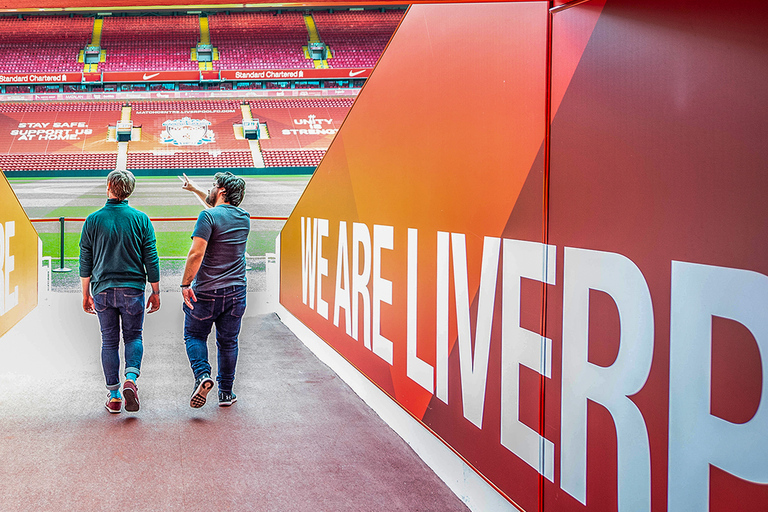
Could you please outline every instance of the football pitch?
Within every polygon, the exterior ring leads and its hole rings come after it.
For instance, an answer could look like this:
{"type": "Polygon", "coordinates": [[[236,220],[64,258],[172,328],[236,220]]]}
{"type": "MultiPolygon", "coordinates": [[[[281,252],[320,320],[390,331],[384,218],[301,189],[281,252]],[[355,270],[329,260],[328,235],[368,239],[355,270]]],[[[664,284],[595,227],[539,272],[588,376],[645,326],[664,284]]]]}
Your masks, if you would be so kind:
{"type": "MultiPolygon", "coordinates": [[[[76,266],[79,255],[79,240],[83,218],[102,207],[106,201],[106,177],[93,178],[9,178],[10,185],[30,219],[52,219],[48,221],[33,223],[43,243],[43,255],[52,257],[54,269],[60,265],[61,245],[61,224],[59,218],[64,217],[64,256],[67,267],[76,266]]],[[[167,261],[165,266],[178,267],[186,256],[191,244],[190,237],[195,220],[155,220],[173,218],[196,218],[203,208],[201,201],[192,193],[182,189],[182,180],[173,177],[137,177],[135,190],[128,200],[131,206],[145,213],[152,219],[156,235],[158,253],[162,260],[180,260],[175,263],[167,261]]],[[[306,175],[291,176],[242,176],[246,181],[246,194],[241,205],[251,216],[266,217],[288,217],[312,176],[306,175]]],[[[275,240],[283,226],[285,220],[252,220],[247,246],[247,253],[251,260],[249,264],[263,266],[258,262],[266,253],[275,252],[275,240]]],[[[189,176],[197,185],[206,190],[212,186],[212,174],[189,176]]]]}

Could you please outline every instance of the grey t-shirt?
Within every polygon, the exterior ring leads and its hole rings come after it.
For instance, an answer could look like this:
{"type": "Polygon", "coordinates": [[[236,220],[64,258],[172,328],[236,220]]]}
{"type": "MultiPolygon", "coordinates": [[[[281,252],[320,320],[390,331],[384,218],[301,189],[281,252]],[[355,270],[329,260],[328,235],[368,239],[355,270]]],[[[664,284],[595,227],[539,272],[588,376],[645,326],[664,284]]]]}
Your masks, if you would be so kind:
{"type": "Polygon", "coordinates": [[[246,285],[246,267],[245,256],[247,239],[250,228],[250,214],[241,208],[226,204],[221,205],[202,211],[198,217],[192,236],[207,240],[207,246],[203,260],[192,285],[194,291],[210,291],[234,285],[246,285]]]}

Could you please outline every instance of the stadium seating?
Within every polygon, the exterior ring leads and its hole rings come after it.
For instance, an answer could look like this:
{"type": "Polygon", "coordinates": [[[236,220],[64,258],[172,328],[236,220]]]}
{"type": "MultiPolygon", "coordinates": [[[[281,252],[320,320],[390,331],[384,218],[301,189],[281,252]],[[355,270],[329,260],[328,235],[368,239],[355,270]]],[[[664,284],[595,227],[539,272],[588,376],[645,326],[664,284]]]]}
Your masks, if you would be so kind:
{"type": "MultiPolygon", "coordinates": [[[[208,16],[211,43],[218,50],[219,60],[213,62],[214,70],[241,69],[312,69],[314,62],[306,57],[302,48],[309,40],[303,12],[264,12],[216,13],[208,16]]],[[[191,51],[201,39],[199,17],[192,15],[168,16],[116,16],[104,18],[101,34],[101,47],[106,53],[106,61],[99,64],[99,71],[130,71],[199,70],[198,62],[191,60],[191,51]]],[[[0,17],[0,73],[83,72],[83,63],[78,61],[79,52],[93,39],[94,18],[82,16],[35,16],[13,17],[0,17]]],[[[384,11],[313,11],[312,15],[320,37],[331,48],[332,58],[327,61],[332,68],[373,67],[402,17],[403,10],[392,9],[384,11]]],[[[6,92],[30,92],[22,87],[8,86],[6,92]]]]}
{"type": "Polygon", "coordinates": [[[160,16],[156,17],[144,16],[142,17],[108,17],[104,19],[101,37],[101,48],[106,51],[106,61],[98,67],[104,71],[151,71],[174,70],[199,70],[198,62],[191,60],[191,49],[195,47],[199,39],[199,18],[195,16],[160,16]]]}
{"type": "Polygon", "coordinates": [[[78,63],[78,54],[91,40],[93,18],[57,16],[26,16],[22,18],[16,17],[0,17],[0,72],[6,73],[55,72],[73,72],[82,71],[82,64],[78,63]]]}
{"type": "Polygon", "coordinates": [[[226,151],[215,154],[204,152],[177,152],[172,154],[128,153],[127,168],[131,170],[136,169],[155,169],[176,168],[180,169],[203,168],[238,168],[253,167],[253,161],[252,154],[248,151],[226,151]]]}
{"type": "Polygon", "coordinates": [[[28,153],[26,154],[0,154],[0,170],[5,172],[22,171],[54,171],[114,169],[117,164],[117,153],[28,153]]]}
{"type": "Polygon", "coordinates": [[[315,167],[319,164],[327,150],[322,150],[283,150],[265,151],[262,153],[266,167],[315,167]]]}
{"type": "Polygon", "coordinates": [[[25,113],[26,112],[65,112],[69,111],[88,112],[102,112],[115,111],[118,116],[123,103],[111,101],[94,101],[90,102],[52,102],[30,103],[25,102],[11,103],[0,103],[0,113],[11,112],[25,113]]]}
{"type": "Polygon", "coordinates": [[[328,60],[329,66],[336,68],[373,67],[389,41],[401,19],[403,14],[402,10],[388,10],[384,12],[372,11],[338,11],[331,13],[324,11],[315,11],[312,15],[321,40],[330,48],[333,57],[328,60]]]}
{"type": "Polygon", "coordinates": [[[218,111],[240,110],[240,101],[236,100],[177,100],[175,101],[137,101],[131,103],[132,111],[136,113],[151,112],[173,112],[188,113],[218,111]]]}
{"type": "Polygon", "coordinates": [[[281,109],[298,108],[302,109],[313,108],[351,108],[355,98],[308,98],[306,99],[280,99],[258,100],[250,100],[249,103],[252,111],[259,109],[281,109]]]}
{"type": "Polygon", "coordinates": [[[217,14],[208,17],[211,42],[219,51],[219,61],[214,65],[219,69],[306,69],[314,67],[313,61],[305,58],[302,47],[307,45],[308,35],[303,16],[300,12],[253,12],[247,13],[217,14]]]}

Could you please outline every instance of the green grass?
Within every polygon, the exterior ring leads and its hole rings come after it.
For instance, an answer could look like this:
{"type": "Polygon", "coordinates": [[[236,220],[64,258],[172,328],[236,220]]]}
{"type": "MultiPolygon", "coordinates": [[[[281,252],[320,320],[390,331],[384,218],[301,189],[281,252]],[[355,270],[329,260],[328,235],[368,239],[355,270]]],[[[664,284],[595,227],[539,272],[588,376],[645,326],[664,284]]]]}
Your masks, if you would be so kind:
{"type": "MultiPolygon", "coordinates": [[[[161,257],[186,257],[191,243],[190,237],[194,222],[169,222],[155,225],[158,252],[161,257]],[[158,231],[159,226],[170,231],[158,231]]],[[[78,199],[79,201],[97,199],[97,204],[89,206],[72,204],[58,207],[45,214],[45,218],[84,218],[102,207],[106,199],[105,195],[88,188],[78,199]]],[[[131,205],[145,213],[151,218],[197,218],[201,210],[201,204],[178,205],[158,204],[131,205]]],[[[279,229],[271,230],[252,230],[249,236],[247,247],[248,254],[252,256],[261,256],[275,251],[275,240],[279,233],[279,229]]],[[[43,254],[58,259],[60,255],[60,235],[57,230],[53,233],[40,233],[39,235],[43,243],[43,254]]],[[[79,254],[79,223],[66,223],[69,230],[78,225],[77,232],[66,232],[64,248],[66,258],[77,258],[79,254]]],[[[252,177],[263,181],[284,180],[306,181],[309,177],[302,175],[291,176],[285,175],[264,176],[260,175],[252,177]]],[[[166,181],[170,178],[164,175],[163,177],[137,177],[137,182],[166,181]]],[[[46,177],[42,178],[10,178],[11,181],[22,182],[51,180],[58,178],[46,177]]],[[[200,181],[200,176],[194,176],[193,179],[200,181]]],[[[209,177],[213,175],[204,174],[209,177]]],[[[70,178],[75,180],[80,178],[70,178]]]]}
{"type": "MultiPolygon", "coordinates": [[[[190,231],[172,231],[156,232],[158,254],[163,257],[186,257],[191,245],[191,228],[190,231]]],[[[268,231],[251,231],[248,238],[247,249],[248,254],[252,256],[262,256],[266,253],[275,251],[275,239],[280,231],[274,230],[268,231]]],[[[43,256],[50,256],[55,259],[60,257],[60,233],[40,233],[39,236],[43,243],[43,256]]],[[[65,241],[64,246],[65,258],[79,258],[79,233],[65,233],[65,241]]]]}

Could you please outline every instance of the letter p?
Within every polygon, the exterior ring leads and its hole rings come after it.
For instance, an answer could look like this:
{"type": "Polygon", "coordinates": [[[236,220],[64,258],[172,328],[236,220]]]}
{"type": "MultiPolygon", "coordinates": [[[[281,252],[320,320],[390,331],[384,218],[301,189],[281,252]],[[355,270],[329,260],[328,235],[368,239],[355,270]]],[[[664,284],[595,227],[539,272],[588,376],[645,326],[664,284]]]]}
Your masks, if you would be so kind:
{"type": "Polygon", "coordinates": [[[671,272],[671,300],[668,497],[668,511],[709,510],[709,468],[710,464],[738,477],[756,483],[768,483],[768,408],[765,403],[768,391],[768,276],[751,271],[673,261],[671,272]],[[760,403],[754,416],[747,423],[735,424],[711,414],[712,356],[712,316],[734,320],[745,326],[753,335],[759,348],[762,371],[762,383],[760,403]]]}

